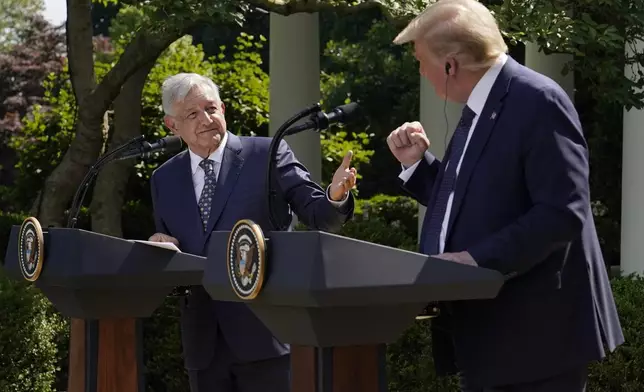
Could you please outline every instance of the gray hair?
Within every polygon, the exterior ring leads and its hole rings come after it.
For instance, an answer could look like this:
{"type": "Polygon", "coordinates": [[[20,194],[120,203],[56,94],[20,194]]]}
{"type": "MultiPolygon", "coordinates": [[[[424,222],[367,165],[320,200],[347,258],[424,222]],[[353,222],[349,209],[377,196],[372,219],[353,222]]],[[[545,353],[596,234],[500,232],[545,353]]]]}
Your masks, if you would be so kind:
{"type": "Polygon", "coordinates": [[[220,102],[219,88],[210,78],[194,73],[180,73],[166,78],[162,85],[162,103],[163,109],[166,115],[173,115],[173,104],[183,101],[193,88],[197,88],[205,95],[220,102]]]}

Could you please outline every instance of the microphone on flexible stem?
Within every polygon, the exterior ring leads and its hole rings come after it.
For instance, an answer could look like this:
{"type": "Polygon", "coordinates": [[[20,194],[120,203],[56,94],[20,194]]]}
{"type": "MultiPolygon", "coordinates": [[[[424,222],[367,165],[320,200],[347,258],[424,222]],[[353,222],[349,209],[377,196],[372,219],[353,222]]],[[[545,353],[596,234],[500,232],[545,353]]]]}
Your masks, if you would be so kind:
{"type": "Polygon", "coordinates": [[[89,186],[102,168],[108,163],[115,160],[121,160],[136,157],[145,158],[149,158],[152,153],[165,151],[170,152],[178,151],[182,146],[181,139],[176,136],[169,136],[152,143],[145,142],[143,136],[139,136],[133,139],[100,157],[92,167],[88,171],[77,190],[70,208],[68,219],[67,228],[71,228],[75,227],[81,206],[89,186]]]}
{"type": "Polygon", "coordinates": [[[269,158],[267,174],[267,185],[268,204],[269,222],[274,230],[284,230],[291,223],[279,223],[277,217],[278,215],[274,207],[274,199],[277,195],[277,191],[279,185],[273,173],[276,169],[276,157],[280,142],[284,136],[293,135],[306,130],[313,130],[317,132],[327,129],[331,124],[348,122],[356,111],[358,107],[357,103],[353,102],[348,104],[337,107],[327,114],[322,111],[319,102],[296,114],[284,123],[277,131],[272,140],[269,150],[269,158]],[[290,128],[295,122],[310,114],[309,120],[299,125],[290,128]]]}
{"type": "Polygon", "coordinates": [[[118,155],[116,160],[123,160],[133,158],[141,158],[146,159],[151,157],[153,153],[157,152],[161,153],[164,152],[168,152],[172,153],[180,150],[182,146],[182,141],[180,137],[176,136],[168,136],[151,143],[144,141],[138,146],[132,148],[118,155]]]}
{"type": "Polygon", "coordinates": [[[321,111],[316,112],[310,116],[310,120],[300,125],[295,126],[286,130],[285,135],[293,135],[306,130],[313,130],[317,132],[327,129],[330,125],[337,123],[345,123],[349,121],[357,111],[359,107],[358,103],[353,102],[343,105],[337,107],[327,114],[321,111]]]}

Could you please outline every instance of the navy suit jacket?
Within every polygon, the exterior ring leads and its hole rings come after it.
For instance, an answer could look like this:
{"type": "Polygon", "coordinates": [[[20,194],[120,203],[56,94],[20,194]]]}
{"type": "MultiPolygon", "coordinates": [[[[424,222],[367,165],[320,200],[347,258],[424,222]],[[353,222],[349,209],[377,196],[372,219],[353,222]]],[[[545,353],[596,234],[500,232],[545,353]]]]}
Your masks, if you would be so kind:
{"type": "MultiPolygon", "coordinates": [[[[488,300],[456,301],[444,304],[444,312],[432,322],[435,361],[439,372],[459,370],[472,385],[489,386],[531,381],[576,368],[605,356],[605,345],[612,350],[624,340],[595,228],[590,204],[588,150],[576,110],[566,93],[552,80],[527,68],[508,58],[493,86],[474,130],[458,176],[445,244],[445,252],[468,251],[480,266],[499,271],[506,276],[506,283],[496,299],[488,300]]],[[[427,206],[426,227],[444,170],[444,164],[428,153],[404,186],[420,203],[427,206]]],[[[421,237],[421,252],[429,239],[423,230],[421,237]]]]}
{"type": "MultiPolygon", "coordinates": [[[[176,237],[183,252],[206,256],[211,231],[230,230],[241,219],[251,219],[266,231],[270,228],[268,217],[265,189],[269,147],[272,139],[260,137],[240,137],[228,132],[228,139],[224,152],[208,224],[205,233],[201,222],[193,184],[189,152],[184,151],[171,158],[156,170],[151,177],[152,196],[157,231],[176,237]]],[[[276,340],[263,324],[244,303],[213,301],[202,287],[192,287],[191,294],[182,301],[181,312],[182,339],[186,368],[190,370],[206,369],[210,364],[216,351],[219,329],[235,357],[232,361],[247,362],[276,357],[289,352],[289,347],[276,340]]],[[[304,224],[315,229],[327,231],[336,231],[352,216],[354,207],[353,195],[341,208],[334,207],[328,200],[325,191],[310,179],[310,175],[304,166],[299,163],[286,142],[282,141],[278,149],[277,162],[282,200],[290,206],[304,224]]],[[[290,213],[283,209],[283,214],[290,213]]]]}

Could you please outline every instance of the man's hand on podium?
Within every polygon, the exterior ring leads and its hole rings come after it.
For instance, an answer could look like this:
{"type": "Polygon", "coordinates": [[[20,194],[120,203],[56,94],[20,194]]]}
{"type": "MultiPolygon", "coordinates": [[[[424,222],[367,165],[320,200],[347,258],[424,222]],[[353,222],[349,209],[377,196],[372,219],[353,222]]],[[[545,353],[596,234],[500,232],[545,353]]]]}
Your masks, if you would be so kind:
{"type": "Polygon", "coordinates": [[[470,254],[470,253],[466,251],[454,253],[444,253],[436,255],[434,257],[452,261],[463,264],[475,266],[479,266],[474,259],[470,254]]]}
{"type": "Polygon", "coordinates": [[[171,236],[161,233],[156,233],[150,237],[148,241],[155,242],[168,242],[172,243],[178,247],[179,247],[179,243],[177,239],[171,236]]]}

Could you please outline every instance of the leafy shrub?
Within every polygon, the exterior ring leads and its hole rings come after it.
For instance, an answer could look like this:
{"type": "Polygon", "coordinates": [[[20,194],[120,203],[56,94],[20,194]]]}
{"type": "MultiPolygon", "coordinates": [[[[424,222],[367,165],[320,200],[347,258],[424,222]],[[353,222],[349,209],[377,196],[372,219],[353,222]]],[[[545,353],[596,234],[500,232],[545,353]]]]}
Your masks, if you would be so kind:
{"type": "MultiPolygon", "coordinates": [[[[0,391],[25,392],[53,392],[59,369],[67,358],[66,342],[67,338],[67,322],[57,313],[48,300],[34,285],[8,278],[0,267],[0,349],[0,391]]],[[[22,217],[18,215],[7,215],[0,213],[0,264],[5,255],[11,226],[22,222],[22,217]]]]}
{"type": "Polygon", "coordinates": [[[589,376],[589,392],[630,392],[641,391],[644,380],[644,338],[642,334],[644,326],[644,278],[637,276],[627,276],[612,279],[611,283],[616,302],[621,323],[625,337],[625,343],[613,353],[609,354],[605,360],[591,365],[589,376]]]}
{"type": "Polygon", "coordinates": [[[187,374],[183,364],[180,327],[179,320],[179,297],[168,297],[162,306],[156,310],[153,316],[143,321],[144,353],[146,392],[185,392],[188,384],[187,374]]]}
{"type": "Polygon", "coordinates": [[[416,321],[394,344],[387,345],[387,372],[389,392],[456,392],[460,391],[457,377],[438,377],[434,369],[431,346],[431,336],[429,332],[429,320],[416,321]]]}
{"type": "Polygon", "coordinates": [[[353,220],[346,223],[339,233],[345,236],[379,244],[409,250],[416,250],[418,209],[415,201],[409,197],[399,196],[378,195],[366,200],[356,200],[355,216],[353,220]]]}

